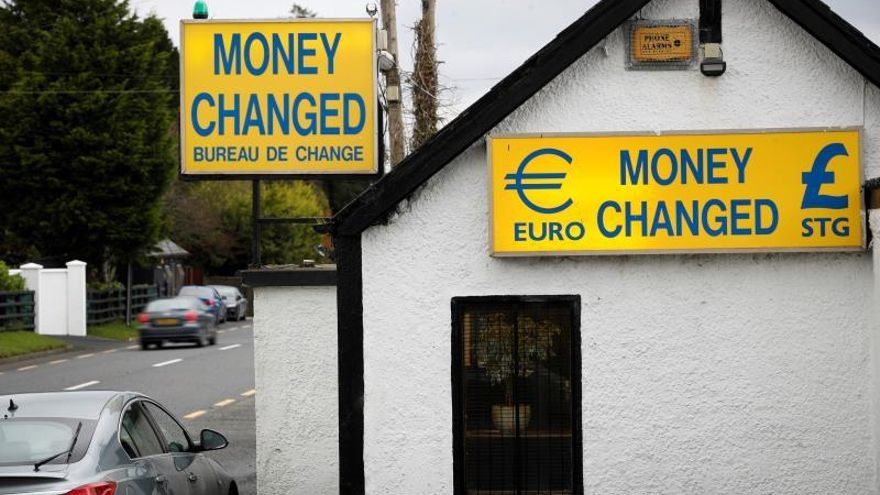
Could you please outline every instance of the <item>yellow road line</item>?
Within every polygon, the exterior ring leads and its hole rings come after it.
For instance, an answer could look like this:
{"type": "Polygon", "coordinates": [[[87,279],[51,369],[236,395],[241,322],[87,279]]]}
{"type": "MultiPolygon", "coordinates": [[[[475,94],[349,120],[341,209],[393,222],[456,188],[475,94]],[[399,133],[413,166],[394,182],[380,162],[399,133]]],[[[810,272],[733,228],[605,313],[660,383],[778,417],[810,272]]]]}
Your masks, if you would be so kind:
{"type": "Polygon", "coordinates": [[[30,366],[25,366],[17,369],[17,371],[25,371],[33,369],[39,367],[36,365],[28,365],[30,366]]]}
{"type": "Polygon", "coordinates": [[[214,404],[214,407],[224,407],[233,403],[236,402],[235,399],[228,399],[224,400],[214,404]]]}
{"type": "Polygon", "coordinates": [[[203,410],[199,410],[190,413],[182,417],[185,419],[194,419],[206,414],[207,411],[203,410]]]}
{"type": "Polygon", "coordinates": [[[256,390],[254,389],[252,389],[240,394],[243,397],[248,397],[252,396],[256,394],[256,390]]]}

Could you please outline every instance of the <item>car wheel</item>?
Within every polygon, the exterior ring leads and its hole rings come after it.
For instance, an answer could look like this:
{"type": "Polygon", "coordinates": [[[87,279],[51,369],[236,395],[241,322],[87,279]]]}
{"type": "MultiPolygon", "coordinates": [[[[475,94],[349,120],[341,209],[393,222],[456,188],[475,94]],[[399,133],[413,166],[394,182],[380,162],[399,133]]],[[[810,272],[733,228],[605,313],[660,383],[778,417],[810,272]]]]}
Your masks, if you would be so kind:
{"type": "Polygon", "coordinates": [[[245,321],[247,316],[246,313],[246,312],[242,306],[240,309],[239,321],[245,321]]]}
{"type": "Polygon", "coordinates": [[[206,330],[202,332],[200,332],[196,345],[198,347],[203,347],[206,345],[207,341],[207,337],[206,336],[207,332],[206,330]]]}
{"type": "Polygon", "coordinates": [[[147,350],[149,349],[149,345],[148,343],[144,341],[140,341],[140,346],[142,350],[147,350]]]}
{"type": "Polygon", "coordinates": [[[154,344],[154,345],[156,349],[161,349],[163,346],[163,341],[159,341],[154,344]]]}
{"type": "Polygon", "coordinates": [[[217,341],[217,335],[215,330],[215,333],[208,339],[209,345],[213,346],[216,345],[217,341]]]}

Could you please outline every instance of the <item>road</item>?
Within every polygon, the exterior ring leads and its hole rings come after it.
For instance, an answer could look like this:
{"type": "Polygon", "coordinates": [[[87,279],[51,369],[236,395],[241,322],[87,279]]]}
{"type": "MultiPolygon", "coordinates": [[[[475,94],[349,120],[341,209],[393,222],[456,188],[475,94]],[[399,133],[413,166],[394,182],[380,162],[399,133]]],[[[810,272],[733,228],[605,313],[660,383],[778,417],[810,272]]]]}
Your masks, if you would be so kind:
{"type": "Polygon", "coordinates": [[[135,343],[90,339],[66,339],[75,347],[73,351],[14,362],[0,362],[0,394],[70,390],[129,390],[143,393],[154,398],[174,412],[196,438],[201,428],[212,428],[223,433],[231,440],[228,449],[210,453],[237,479],[241,495],[255,495],[255,441],[253,335],[251,321],[222,323],[217,345],[199,348],[189,345],[168,345],[162,349],[143,351],[135,343]]]}

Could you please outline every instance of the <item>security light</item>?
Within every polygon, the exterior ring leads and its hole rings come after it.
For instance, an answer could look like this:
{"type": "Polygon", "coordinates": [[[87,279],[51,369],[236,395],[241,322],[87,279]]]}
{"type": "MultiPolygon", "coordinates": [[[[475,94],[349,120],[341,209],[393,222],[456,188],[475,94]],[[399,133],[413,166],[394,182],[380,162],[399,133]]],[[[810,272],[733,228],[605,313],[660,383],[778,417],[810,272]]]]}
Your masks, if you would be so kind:
{"type": "Polygon", "coordinates": [[[385,50],[380,50],[378,56],[379,67],[380,71],[385,72],[391,70],[396,64],[395,57],[389,52],[385,50]]]}
{"type": "Polygon", "coordinates": [[[208,19],[208,9],[206,1],[202,0],[198,0],[195,4],[193,10],[193,19],[208,19]]]}
{"type": "Polygon", "coordinates": [[[366,10],[367,14],[371,17],[375,17],[378,12],[378,8],[375,2],[370,2],[366,4],[366,10]]]}
{"type": "Polygon", "coordinates": [[[703,47],[703,59],[700,66],[702,74],[709,77],[718,77],[725,73],[726,69],[726,63],[723,59],[723,53],[720,44],[716,43],[706,43],[703,47]]]}

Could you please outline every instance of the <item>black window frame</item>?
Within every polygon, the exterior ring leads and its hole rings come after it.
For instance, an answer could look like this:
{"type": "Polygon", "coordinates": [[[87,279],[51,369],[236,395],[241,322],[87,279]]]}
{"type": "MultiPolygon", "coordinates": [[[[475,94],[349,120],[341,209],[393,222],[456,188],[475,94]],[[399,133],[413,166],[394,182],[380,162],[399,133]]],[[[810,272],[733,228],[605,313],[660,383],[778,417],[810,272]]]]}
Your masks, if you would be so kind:
{"type": "Polygon", "coordinates": [[[144,399],[137,398],[129,401],[124,405],[118,420],[116,432],[116,441],[119,446],[131,461],[164,455],[169,453],[163,436],[159,430],[148,410],[143,405],[144,399]],[[140,409],[162,450],[162,452],[146,455],[139,455],[136,457],[131,457],[124,447],[121,438],[122,424],[125,415],[132,407],[136,407],[140,409]]]}
{"type": "Polygon", "coordinates": [[[467,296],[455,297],[451,299],[452,321],[451,344],[452,414],[454,495],[466,495],[464,430],[465,422],[463,405],[464,401],[464,359],[463,316],[466,308],[475,304],[526,304],[561,303],[571,305],[572,319],[570,350],[572,391],[571,431],[572,435],[572,493],[576,495],[583,494],[582,389],[581,334],[581,297],[577,295],[551,295],[523,296],[501,295],[499,296],[467,296]]]}
{"type": "Polygon", "coordinates": [[[141,406],[147,415],[159,438],[166,453],[174,454],[187,453],[193,453],[195,449],[195,444],[187,428],[184,427],[171,412],[161,405],[154,401],[148,400],[141,400],[141,406]],[[169,442],[164,431],[156,418],[150,409],[145,406],[151,405],[163,412],[182,430],[187,441],[187,449],[181,452],[173,451],[169,448],[169,442]]]}

